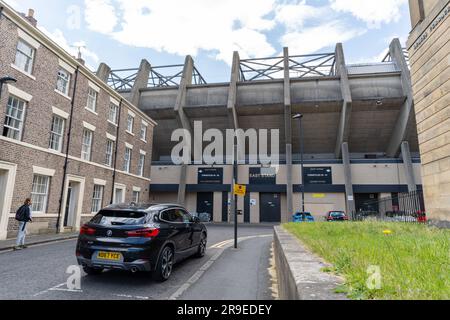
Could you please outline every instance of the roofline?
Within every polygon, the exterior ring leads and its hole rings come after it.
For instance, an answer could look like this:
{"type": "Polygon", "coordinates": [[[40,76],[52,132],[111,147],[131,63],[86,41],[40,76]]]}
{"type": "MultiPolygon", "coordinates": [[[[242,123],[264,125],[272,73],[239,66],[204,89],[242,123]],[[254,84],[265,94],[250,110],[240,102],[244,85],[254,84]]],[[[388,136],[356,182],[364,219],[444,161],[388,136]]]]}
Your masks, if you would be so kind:
{"type": "Polygon", "coordinates": [[[9,19],[19,27],[40,42],[47,48],[75,69],[77,68],[90,80],[99,86],[114,98],[117,100],[122,100],[124,104],[135,111],[153,126],[157,126],[157,122],[144,113],[136,106],[132,104],[121,96],[118,92],[114,90],[97,76],[95,73],[90,70],[71,55],[36,27],[32,25],[15,10],[2,0],[0,0],[0,6],[3,10],[2,14],[9,19]]]}

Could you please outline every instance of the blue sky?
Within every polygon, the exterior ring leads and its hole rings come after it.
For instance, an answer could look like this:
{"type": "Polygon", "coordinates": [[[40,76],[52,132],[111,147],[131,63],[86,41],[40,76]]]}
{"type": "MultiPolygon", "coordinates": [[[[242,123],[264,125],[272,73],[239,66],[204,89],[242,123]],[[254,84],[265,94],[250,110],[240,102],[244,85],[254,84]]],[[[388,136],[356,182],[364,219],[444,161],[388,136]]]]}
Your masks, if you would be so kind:
{"type": "Polygon", "coordinates": [[[347,63],[358,63],[380,61],[391,40],[398,36],[404,44],[411,28],[407,0],[188,0],[5,0],[17,10],[24,12],[33,7],[40,28],[61,45],[74,54],[76,50],[72,45],[81,44],[86,46],[82,50],[89,67],[96,68],[99,62],[105,62],[114,69],[137,67],[144,57],[154,66],[183,63],[185,55],[189,54],[193,56],[197,67],[209,83],[228,81],[233,51],[239,50],[241,58],[279,56],[284,46],[289,46],[291,54],[301,54],[333,51],[336,42],[343,42],[347,63]]]}

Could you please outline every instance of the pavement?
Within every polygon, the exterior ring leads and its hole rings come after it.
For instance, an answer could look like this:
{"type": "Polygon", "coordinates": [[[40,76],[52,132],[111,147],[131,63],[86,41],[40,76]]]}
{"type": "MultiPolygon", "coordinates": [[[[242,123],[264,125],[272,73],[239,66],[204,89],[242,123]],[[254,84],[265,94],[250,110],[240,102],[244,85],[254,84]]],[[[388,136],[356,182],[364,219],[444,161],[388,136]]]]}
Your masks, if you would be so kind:
{"type": "MultiPolygon", "coordinates": [[[[171,277],[167,282],[159,283],[152,280],[149,274],[145,273],[134,274],[120,271],[108,271],[98,276],[91,277],[86,275],[77,265],[75,254],[76,239],[70,238],[75,235],[53,235],[28,237],[27,244],[36,243],[27,249],[15,252],[7,250],[0,251],[0,300],[184,300],[188,299],[197,300],[240,300],[247,299],[268,300],[272,299],[272,280],[269,273],[270,263],[270,250],[273,239],[273,228],[269,226],[251,227],[243,226],[239,228],[239,245],[237,250],[233,249],[234,230],[231,226],[217,225],[208,225],[209,234],[207,255],[200,259],[189,259],[177,265],[171,277]],[[80,286],[71,287],[74,272],[81,275],[80,286]]],[[[1,248],[7,248],[15,241],[10,240],[0,243],[1,248]]]]}
{"type": "MultiPolygon", "coordinates": [[[[31,235],[26,237],[26,245],[30,247],[33,246],[66,240],[75,239],[78,237],[78,233],[66,233],[62,234],[55,234],[35,235],[31,235]]],[[[0,251],[6,251],[11,250],[15,247],[16,243],[16,237],[11,239],[5,240],[0,241],[0,251]]]]}

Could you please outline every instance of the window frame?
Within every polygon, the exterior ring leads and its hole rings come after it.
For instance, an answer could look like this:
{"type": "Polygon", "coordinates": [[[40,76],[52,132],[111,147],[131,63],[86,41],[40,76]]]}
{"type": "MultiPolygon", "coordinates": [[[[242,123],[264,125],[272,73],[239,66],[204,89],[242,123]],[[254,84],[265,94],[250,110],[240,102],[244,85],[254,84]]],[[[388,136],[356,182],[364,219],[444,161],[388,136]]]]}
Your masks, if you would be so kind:
{"type": "Polygon", "coordinates": [[[91,204],[91,214],[96,214],[102,210],[104,197],[105,186],[97,184],[94,184],[92,199],[91,204]],[[98,205],[98,210],[96,211],[94,210],[96,205],[97,207],[98,205]],[[98,190],[96,190],[96,188],[100,188],[100,191],[98,195],[98,190]]]}
{"type": "Polygon", "coordinates": [[[47,176],[39,174],[33,174],[32,188],[31,192],[32,206],[32,212],[38,214],[44,214],[47,210],[48,206],[49,194],[51,180],[51,176],[47,176]],[[35,191],[34,192],[35,183],[35,179],[38,178],[45,178],[46,182],[45,187],[46,188],[45,193],[39,193],[35,191]],[[33,206],[37,203],[40,203],[42,206],[42,210],[38,210],[33,206]],[[44,201],[39,202],[35,200],[36,198],[34,197],[43,197],[44,201]]]}
{"type": "Polygon", "coordinates": [[[98,100],[99,94],[95,89],[90,86],[88,87],[87,100],[86,109],[96,114],[97,112],[98,100]],[[90,104],[92,101],[93,98],[93,108],[90,107],[92,107],[90,104]],[[93,96],[92,94],[93,92],[93,96]]]}
{"type": "Polygon", "coordinates": [[[51,126],[50,131],[49,149],[52,150],[59,152],[62,152],[64,140],[65,128],[65,123],[66,119],[58,115],[54,114],[53,113],[51,126]],[[53,131],[54,127],[54,120],[57,119],[61,120],[62,124],[61,125],[61,132],[57,133],[53,131]],[[53,139],[52,139],[55,135],[58,136],[59,134],[58,149],[52,148],[52,143],[53,139]]]}
{"type": "Polygon", "coordinates": [[[112,167],[113,163],[114,152],[115,144],[116,142],[112,140],[107,138],[106,145],[105,161],[105,165],[109,166],[107,167],[112,167]],[[111,153],[109,156],[108,150],[109,152],[109,147],[111,144],[111,153]],[[109,161],[108,163],[108,159],[109,157],[109,161]]]}
{"type": "Polygon", "coordinates": [[[139,203],[140,199],[140,196],[141,192],[139,191],[133,190],[132,195],[132,199],[134,203],[139,203]],[[135,195],[137,195],[137,199],[136,201],[135,195]]]}
{"type": "MultiPolygon", "coordinates": [[[[22,141],[23,136],[23,132],[25,121],[25,115],[27,107],[28,102],[13,95],[9,95],[8,100],[6,107],[5,117],[3,125],[3,129],[2,136],[18,141],[22,141]],[[13,107],[13,101],[17,99],[17,106],[19,106],[22,102],[21,118],[13,117],[12,116],[8,114],[8,110],[13,107]],[[9,118],[19,122],[19,128],[16,128],[11,126],[7,124],[7,119],[9,118]],[[8,132],[12,131],[18,133],[18,137],[17,138],[8,136],[9,135],[5,135],[5,129],[9,129],[8,132]]],[[[16,109],[19,111],[18,107],[16,109]]]]}
{"type": "Polygon", "coordinates": [[[34,70],[34,66],[36,54],[36,48],[22,38],[19,38],[16,47],[16,52],[15,56],[14,65],[16,67],[20,70],[29,75],[32,75],[34,70]],[[26,70],[24,65],[24,69],[17,63],[18,58],[17,58],[19,53],[20,54],[30,60],[26,61],[29,65],[29,69],[31,70],[26,70]],[[31,57],[21,50],[19,48],[20,42],[31,49],[31,57]]]}
{"type": "Polygon", "coordinates": [[[81,159],[85,161],[91,162],[92,160],[92,148],[93,144],[94,132],[93,131],[86,128],[83,128],[82,140],[81,149],[81,159]],[[90,138],[89,153],[86,153],[84,149],[86,145],[85,142],[85,133],[90,133],[90,138]],[[89,159],[86,159],[84,155],[87,155],[85,154],[89,154],[89,159]]]}
{"type": "Polygon", "coordinates": [[[56,89],[59,93],[61,93],[66,96],[70,95],[69,94],[71,81],[71,76],[72,76],[70,72],[64,68],[60,66],[59,66],[57,74],[56,89]],[[65,92],[61,90],[60,90],[59,86],[60,80],[65,81],[67,81],[66,86],[66,90],[65,92]],[[62,73],[62,71],[66,73],[68,78],[66,79],[62,78],[60,73],[62,73]]]}
{"type": "Polygon", "coordinates": [[[149,126],[143,123],[141,123],[140,139],[145,142],[147,142],[148,127],[149,126]],[[145,131],[144,129],[145,127],[145,131]],[[144,136],[143,134],[144,132],[144,136]]]}
{"type": "Polygon", "coordinates": [[[133,135],[134,126],[135,118],[133,115],[129,114],[127,116],[127,128],[126,132],[133,135]],[[131,125],[131,129],[130,131],[130,127],[131,125]],[[131,118],[131,123],[130,121],[131,118]]]}
{"type": "Polygon", "coordinates": [[[110,102],[108,116],[108,121],[113,124],[117,126],[118,124],[118,116],[119,106],[118,106],[112,102],[110,102]],[[114,119],[112,120],[111,121],[112,107],[114,107],[114,119]]]}
{"type": "Polygon", "coordinates": [[[140,153],[139,157],[138,168],[138,175],[141,177],[143,177],[145,172],[145,161],[146,155],[140,153]]]}
{"type": "Polygon", "coordinates": [[[126,145],[124,155],[124,163],[122,168],[124,172],[129,173],[130,173],[131,169],[132,150],[130,147],[129,149],[126,145]],[[127,159],[127,154],[129,150],[129,156],[127,159]]]}

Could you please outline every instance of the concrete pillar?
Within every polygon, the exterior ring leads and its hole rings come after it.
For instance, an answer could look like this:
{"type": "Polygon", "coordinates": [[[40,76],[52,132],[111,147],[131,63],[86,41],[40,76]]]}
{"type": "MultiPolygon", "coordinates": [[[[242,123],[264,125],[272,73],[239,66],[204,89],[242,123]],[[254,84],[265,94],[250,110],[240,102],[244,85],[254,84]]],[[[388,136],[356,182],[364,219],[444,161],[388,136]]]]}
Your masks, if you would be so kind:
{"type": "Polygon", "coordinates": [[[390,54],[392,59],[401,71],[402,88],[406,98],[406,100],[401,109],[386,152],[387,156],[394,158],[399,155],[400,147],[403,141],[407,140],[408,126],[413,119],[412,114],[414,110],[414,101],[412,87],[411,77],[409,69],[400,41],[396,37],[390,45],[390,54]]]}
{"type": "Polygon", "coordinates": [[[106,64],[105,63],[101,63],[99,66],[96,74],[98,78],[100,78],[103,82],[107,83],[111,72],[111,68],[106,64]]]}
{"type": "Polygon", "coordinates": [[[286,154],[286,163],[287,171],[286,169],[287,193],[287,200],[286,207],[288,216],[293,215],[293,167],[292,144],[292,114],[291,97],[290,74],[290,69],[289,52],[288,48],[284,48],[284,100],[285,120],[284,124],[285,128],[286,154]]]}
{"type": "Polygon", "coordinates": [[[187,177],[188,165],[185,164],[181,166],[180,180],[177,203],[181,205],[186,205],[186,193],[187,177]]]}
{"type": "Polygon", "coordinates": [[[336,47],[336,69],[337,73],[340,77],[340,86],[343,99],[343,103],[337,137],[335,153],[336,158],[341,158],[342,145],[344,142],[348,142],[348,140],[350,133],[350,124],[352,109],[352,97],[349,82],[348,73],[346,65],[344,53],[342,44],[338,43],[336,47]]]}
{"type": "Polygon", "coordinates": [[[237,112],[236,108],[237,92],[237,84],[240,78],[240,58],[238,52],[234,52],[233,56],[233,60],[230,85],[229,91],[227,107],[230,126],[235,129],[235,130],[239,128],[239,121],[237,112]]]}
{"type": "MultiPolygon", "coordinates": [[[[193,136],[192,125],[191,127],[190,121],[184,111],[184,107],[186,104],[187,86],[192,84],[192,78],[194,65],[193,60],[191,56],[186,56],[185,63],[179,89],[177,98],[174,109],[179,125],[190,133],[191,137],[193,136]]],[[[186,194],[187,176],[188,164],[184,164],[181,170],[179,187],[178,194],[178,203],[184,206],[186,199],[186,194]]]]}
{"type": "Polygon", "coordinates": [[[349,152],[348,143],[347,144],[346,142],[342,144],[342,154],[344,169],[345,186],[346,192],[346,202],[347,210],[348,214],[350,214],[356,210],[354,196],[352,179],[351,168],[350,156],[349,152]]]}
{"type": "Polygon", "coordinates": [[[130,93],[130,97],[129,100],[133,105],[138,106],[140,97],[140,90],[148,87],[148,82],[151,69],[151,65],[150,64],[147,60],[143,59],[141,62],[138,73],[136,77],[135,81],[130,93]]]}
{"type": "Polygon", "coordinates": [[[403,141],[401,145],[402,155],[403,161],[403,165],[406,178],[407,179],[408,189],[409,192],[413,192],[417,191],[417,186],[415,181],[414,170],[412,161],[411,156],[409,144],[407,141],[403,141]]]}

